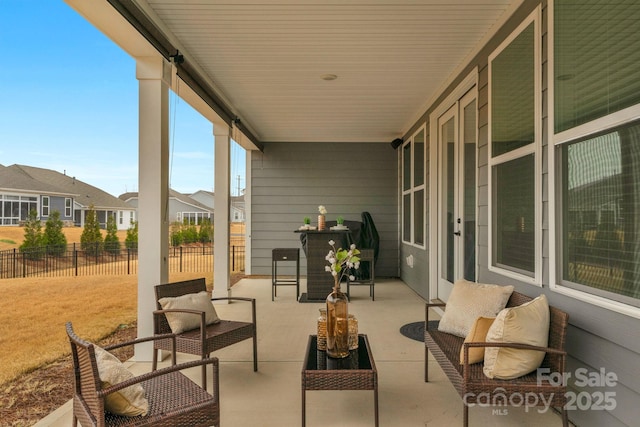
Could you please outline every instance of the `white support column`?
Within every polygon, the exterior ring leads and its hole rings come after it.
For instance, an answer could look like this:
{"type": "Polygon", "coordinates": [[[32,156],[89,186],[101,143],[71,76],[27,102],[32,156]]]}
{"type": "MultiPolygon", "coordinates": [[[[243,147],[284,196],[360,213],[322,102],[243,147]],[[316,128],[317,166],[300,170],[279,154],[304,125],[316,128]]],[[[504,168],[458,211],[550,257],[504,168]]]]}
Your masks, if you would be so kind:
{"type": "Polygon", "coordinates": [[[226,297],[231,295],[230,278],[230,256],[229,252],[230,242],[230,131],[228,124],[215,122],[213,128],[215,146],[214,155],[214,204],[215,208],[214,213],[214,282],[213,297],[226,297]]]}
{"type": "MultiPolygon", "coordinates": [[[[139,197],[138,212],[139,230],[138,253],[139,258],[138,273],[138,301],[137,328],[139,337],[153,335],[153,323],[152,312],[156,309],[154,291],[153,287],[158,284],[166,283],[168,279],[168,217],[169,119],[169,100],[170,66],[164,59],[156,57],[137,58],[136,76],[139,81],[139,197]]],[[[134,358],[138,361],[150,361],[152,357],[152,343],[144,343],[136,346],[134,358]]]]}
{"type": "Polygon", "coordinates": [[[254,150],[246,150],[246,178],[244,199],[245,209],[245,274],[250,275],[252,274],[252,256],[251,258],[252,250],[252,242],[251,238],[252,232],[252,202],[252,169],[251,169],[254,150]]]}

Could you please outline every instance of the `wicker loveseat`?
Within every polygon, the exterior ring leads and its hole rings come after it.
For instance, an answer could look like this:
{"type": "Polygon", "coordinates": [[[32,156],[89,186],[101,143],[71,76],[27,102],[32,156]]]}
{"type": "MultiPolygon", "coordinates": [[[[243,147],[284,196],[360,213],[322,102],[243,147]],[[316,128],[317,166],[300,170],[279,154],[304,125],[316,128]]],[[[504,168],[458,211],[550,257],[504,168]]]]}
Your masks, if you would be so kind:
{"type": "MultiPolygon", "coordinates": [[[[428,351],[433,355],[463,400],[463,426],[468,426],[468,407],[490,403],[505,405],[510,403],[533,406],[542,406],[546,404],[561,411],[563,426],[568,427],[568,421],[566,409],[566,386],[559,381],[550,382],[548,378],[563,378],[552,375],[556,373],[562,375],[565,371],[565,362],[566,354],[564,350],[568,320],[568,314],[556,308],[550,306],[550,321],[548,347],[544,348],[521,344],[501,343],[464,343],[464,363],[460,364],[460,356],[464,338],[437,330],[439,321],[429,320],[429,309],[435,307],[445,307],[446,303],[426,303],[425,318],[425,382],[428,382],[428,351]],[[538,376],[536,371],[511,380],[489,379],[483,372],[483,363],[468,364],[469,357],[468,352],[470,347],[506,347],[541,350],[547,353],[540,368],[545,369],[545,375],[538,376]]],[[[515,307],[532,300],[532,298],[514,291],[505,307],[515,307]]]]}

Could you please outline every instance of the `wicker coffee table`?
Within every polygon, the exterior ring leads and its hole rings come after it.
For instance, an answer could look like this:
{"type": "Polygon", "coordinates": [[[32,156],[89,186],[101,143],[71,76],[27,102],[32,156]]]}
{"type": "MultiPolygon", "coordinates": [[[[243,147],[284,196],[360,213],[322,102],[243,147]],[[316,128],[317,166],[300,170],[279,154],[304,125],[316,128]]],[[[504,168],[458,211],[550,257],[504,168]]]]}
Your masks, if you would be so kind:
{"type": "Polygon", "coordinates": [[[377,371],[366,334],[361,334],[357,337],[359,342],[358,349],[350,351],[350,356],[342,359],[335,359],[327,357],[326,352],[317,349],[317,335],[310,335],[302,371],[302,426],[306,426],[306,391],[311,390],[373,390],[374,396],[375,426],[379,426],[378,407],[378,384],[377,371]]]}

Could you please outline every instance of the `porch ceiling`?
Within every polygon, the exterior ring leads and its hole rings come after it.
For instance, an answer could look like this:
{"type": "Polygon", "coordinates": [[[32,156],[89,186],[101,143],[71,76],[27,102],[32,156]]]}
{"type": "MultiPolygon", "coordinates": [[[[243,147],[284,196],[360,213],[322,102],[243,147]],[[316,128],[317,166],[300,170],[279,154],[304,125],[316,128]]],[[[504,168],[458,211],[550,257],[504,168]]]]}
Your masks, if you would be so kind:
{"type": "Polygon", "coordinates": [[[185,64],[196,69],[228,109],[259,142],[311,141],[328,142],[388,142],[403,136],[490,35],[521,4],[521,0],[340,0],[334,1],[312,0],[133,0],[153,24],[184,56],[185,64]],[[335,74],[337,79],[330,81],[321,79],[324,74],[335,74]]]}

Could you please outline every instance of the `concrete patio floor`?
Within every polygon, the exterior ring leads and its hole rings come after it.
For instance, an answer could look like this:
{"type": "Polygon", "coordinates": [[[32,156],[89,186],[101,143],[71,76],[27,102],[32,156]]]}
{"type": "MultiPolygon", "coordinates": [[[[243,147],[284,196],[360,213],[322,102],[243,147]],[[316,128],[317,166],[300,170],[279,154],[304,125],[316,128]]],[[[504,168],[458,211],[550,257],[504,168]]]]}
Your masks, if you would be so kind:
{"type": "MultiPolygon", "coordinates": [[[[276,427],[301,425],[301,371],[309,334],[314,334],[321,303],[297,303],[294,286],[279,287],[275,302],[271,301],[271,279],[242,279],[233,288],[233,295],[257,298],[259,371],[254,373],[252,369],[250,339],[214,353],[220,360],[221,425],[231,427],[276,427]]],[[[399,331],[403,324],[424,320],[424,301],[400,280],[380,279],[376,282],[376,300],[371,302],[367,287],[352,287],[349,311],[359,319],[359,332],[368,335],[378,373],[380,426],[407,427],[462,426],[462,400],[435,361],[429,354],[430,383],[424,383],[424,344],[402,336],[399,331]]],[[[307,395],[307,426],[374,426],[373,391],[309,391],[307,395]]],[[[534,409],[508,407],[498,409],[474,407],[469,410],[470,426],[562,426],[561,418],[551,410],[541,413],[534,409]]],[[[72,406],[70,401],[39,422],[35,426],[68,427],[72,422],[72,406]]],[[[249,317],[247,306],[241,303],[215,306],[221,318],[249,317]]],[[[130,362],[130,369],[136,373],[150,371],[150,363],[130,362]]],[[[200,382],[200,369],[185,371],[195,382],[200,382]]],[[[178,362],[194,358],[188,355],[179,355],[178,362]]],[[[307,288],[303,278],[302,293],[307,288]]]]}

